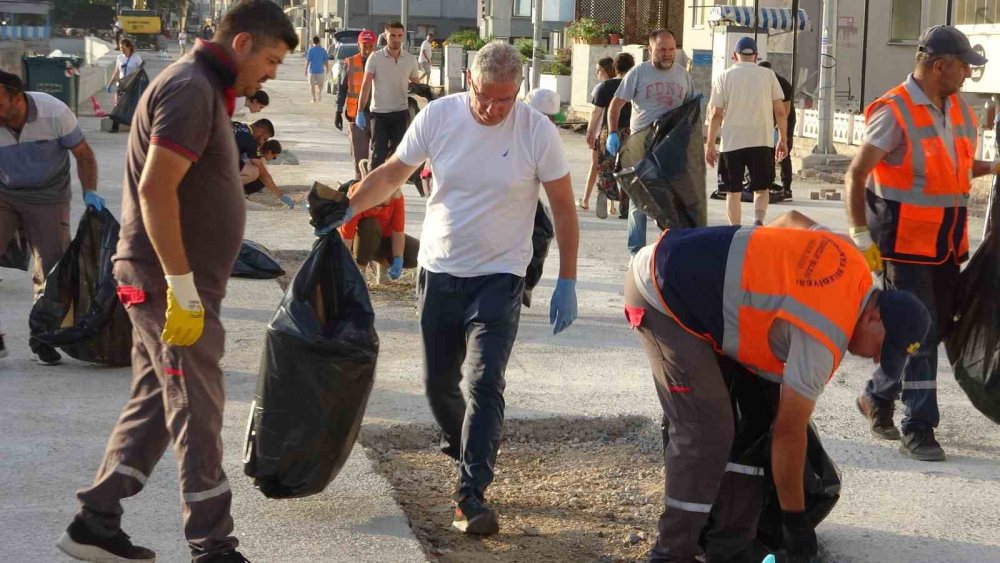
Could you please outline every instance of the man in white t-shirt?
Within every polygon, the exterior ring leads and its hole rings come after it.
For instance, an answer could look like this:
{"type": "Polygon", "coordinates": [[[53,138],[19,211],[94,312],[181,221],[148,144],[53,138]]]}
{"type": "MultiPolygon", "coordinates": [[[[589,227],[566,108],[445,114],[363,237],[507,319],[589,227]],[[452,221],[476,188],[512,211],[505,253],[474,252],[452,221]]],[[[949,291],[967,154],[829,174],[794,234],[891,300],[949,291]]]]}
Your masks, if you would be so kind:
{"type": "Polygon", "coordinates": [[[769,199],[769,189],[775,180],[775,162],[783,160],[787,153],[786,133],[788,112],[784,105],[784,95],[780,84],[773,70],[756,65],[758,47],[752,37],[743,37],[737,43],[733,56],[736,64],[727,69],[714,81],[709,104],[710,123],[706,140],[706,161],[709,166],[716,166],[721,149],[721,163],[724,187],[727,194],[727,215],[731,225],[739,225],[741,221],[741,197],[745,172],[749,171],[750,187],[754,192],[754,225],[763,225],[769,199]],[[718,150],[715,143],[721,127],[721,146],[718,150]],[[777,146],[774,141],[776,126],[778,135],[777,146]]]}
{"type": "MultiPolygon", "coordinates": [[[[447,96],[429,104],[414,120],[395,155],[365,178],[350,202],[344,221],[382,202],[428,158],[433,164],[433,188],[427,202],[420,245],[418,287],[421,332],[424,350],[426,391],[435,419],[443,430],[442,451],[460,463],[453,526],[469,534],[491,535],[500,529],[496,513],[485,505],[484,492],[494,477],[494,465],[501,438],[504,409],[504,373],[518,329],[525,273],[532,255],[531,241],[540,183],[544,186],[553,214],[560,259],[559,275],[550,306],[550,320],[557,334],[576,319],[575,278],[579,234],[568,165],[557,128],[547,117],[517,99],[521,80],[521,59],[516,47],[496,40],[479,51],[468,74],[471,91],[447,96]],[[468,364],[469,405],[460,389],[462,363],[468,364]]],[[[337,222],[317,230],[321,233],[337,226],[337,222]]]]}
{"type": "Polygon", "coordinates": [[[180,52],[180,56],[183,56],[186,52],[187,41],[188,37],[186,31],[182,28],[179,32],[177,37],[179,45],[180,52]]]}
{"type": "Polygon", "coordinates": [[[429,79],[431,71],[431,62],[434,37],[433,32],[428,32],[420,47],[419,66],[421,71],[420,78],[420,82],[429,83],[429,79]]]}

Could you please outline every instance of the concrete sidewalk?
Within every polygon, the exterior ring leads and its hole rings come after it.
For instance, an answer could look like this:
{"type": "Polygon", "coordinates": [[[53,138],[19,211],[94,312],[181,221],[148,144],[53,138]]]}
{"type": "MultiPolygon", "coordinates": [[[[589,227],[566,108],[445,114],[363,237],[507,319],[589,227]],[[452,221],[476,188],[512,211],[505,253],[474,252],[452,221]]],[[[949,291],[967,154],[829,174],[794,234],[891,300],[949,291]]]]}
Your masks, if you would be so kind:
{"type": "MultiPolygon", "coordinates": [[[[828,450],[843,470],[842,501],[817,531],[830,561],[1000,561],[996,506],[1000,506],[1000,435],[993,424],[974,411],[943,363],[940,376],[941,427],[938,433],[950,461],[930,465],[905,459],[895,451],[896,444],[872,440],[852,401],[873,366],[853,357],[844,362],[818,404],[815,419],[828,450]]],[[[129,371],[88,366],[69,360],[61,367],[41,368],[29,361],[25,321],[30,307],[30,279],[22,273],[0,269],[0,313],[12,357],[0,361],[0,422],[6,430],[0,438],[0,553],[9,561],[62,561],[53,544],[75,509],[74,492],[92,479],[109,432],[128,393],[129,371]]],[[[264,327],[282,295],[274,282],[232,280],[222,314],[227,328],[225,464],[233,488],[236,531],[249,558],[255,561],[424,561],[390,488],[358,445],[341,476],[322,494],[293,501],[267,501],[241,473],[242,444],[255,384],[264,327]]],[[[622,319],[621,288],[626,265],[625,220],[596,218],[592,211],[581,215],[579,320],[563,334],[552,336],[547,311],[559,259],[554,248],[531,309],[525,310],[507,374],[507,417],[594,416],[629,414],[660,416],[645,357],[622,319]]],[[[281,145],[295,153],[301,165],[272,167],[280,186],[302,190],[316,180],[331,184],[353,176],[345,135],[333,127],[333,99],[326,94],[320,104],[310,104],[301,56],[288,57],[278,79],[266,84],[272,106],[256,116],[273,120],[281,145]]],[[[432,421],[423,393],[419,328],[412,301],[379,305],[376,322],[381,341],[378,375],[364,424],[383,425],[432,421]]],[[[169,452],[143,493],[126,502],[125,528],[135,540],[156,550],[162,561],[182,561],[188,556],[181,530],[175,466],[169,452]]],[[[266,202],[249,206],[246,237],[276,250],[307,250],[314,240],[304,210],[289,211],[266,202]]],[[[82,124],[100,159],[101,191],[116,214],[119,210],[125,136],[100,133],[96,119],[82,118],[82,124]]],[[[796,201],[773,206],[768,217],[795,208],[836,229],[845,229],[843,202],[807,201],[807,188],[796,193],[796,201]]],[[[577,195],[581,195],[590,157],[582,136],[563,132],[577,195]]],[[[408,231],[419,234],[424,202],[410,185],[406,187],[408,231]]],[[[725,222],[724,202],[709,201],[711,225],[725,222]]],[[[74,226],[83,204],[74,196],[74,226]]],[[[648,241],[657,235],[651,223],[648,241]]]]}

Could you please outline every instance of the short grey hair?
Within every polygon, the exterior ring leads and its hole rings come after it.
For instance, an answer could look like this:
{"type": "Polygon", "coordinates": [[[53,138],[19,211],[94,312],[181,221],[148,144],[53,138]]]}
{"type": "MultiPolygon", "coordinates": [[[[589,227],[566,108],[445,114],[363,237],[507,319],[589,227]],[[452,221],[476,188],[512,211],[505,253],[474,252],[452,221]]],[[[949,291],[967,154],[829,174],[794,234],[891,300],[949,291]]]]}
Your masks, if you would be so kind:
{"type": "Polygon", "coordinates": [[[520,83],[522,78],[522,58],[518,49],[514,46],[503,41],[496,40],[488,43],[478,51],[470,69],[473,79],[480,84],[495,84],[510,81],[520,83]]]}

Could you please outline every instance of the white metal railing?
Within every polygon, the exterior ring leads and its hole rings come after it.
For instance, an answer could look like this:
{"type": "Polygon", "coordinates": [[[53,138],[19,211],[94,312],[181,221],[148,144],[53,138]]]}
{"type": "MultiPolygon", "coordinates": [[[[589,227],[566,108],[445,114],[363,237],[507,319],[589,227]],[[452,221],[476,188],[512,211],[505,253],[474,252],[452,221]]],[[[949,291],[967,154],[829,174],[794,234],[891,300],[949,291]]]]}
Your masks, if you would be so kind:
{"type": "Polygon", "coordinates": [[[982,132],[979,142],[979,146],[981,150],[981,154],[980,159],[990,161],[997,159],[997,151],[995,130],[991,129],[987,129],[982,132]]]}
{"type": "Polygon", "coordinates": [[[832,137],[834,142],[847,144],[851,142],[854,121],[852,114],[839,113],[835,113],[833,121],[833,130],[832,137]]]}
{"type": "Polygon", "coordinates": [[[801,133],[801,137],[817,139],[819,131],[819,112],[816,110],[804,110],[803,115],[801,133]]]}

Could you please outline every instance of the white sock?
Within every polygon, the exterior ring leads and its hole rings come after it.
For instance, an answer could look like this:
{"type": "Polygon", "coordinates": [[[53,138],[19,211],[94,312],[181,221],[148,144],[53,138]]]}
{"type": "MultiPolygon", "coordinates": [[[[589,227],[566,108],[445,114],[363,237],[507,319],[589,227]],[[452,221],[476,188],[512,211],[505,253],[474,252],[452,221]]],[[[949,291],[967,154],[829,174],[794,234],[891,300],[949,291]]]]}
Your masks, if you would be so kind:
{"type": "Polygon", "coordinates": [[[735,193],[727,193],[727,215],[730,225],[740,226],[741,217],[741,193],[737,192],[735,193]]]}
{"type": "Polygon", "coordinates": [[[763,223],[768,205],[769,201],[769,190],[754,191],[754,210],[755,220],[763,223]]]}

